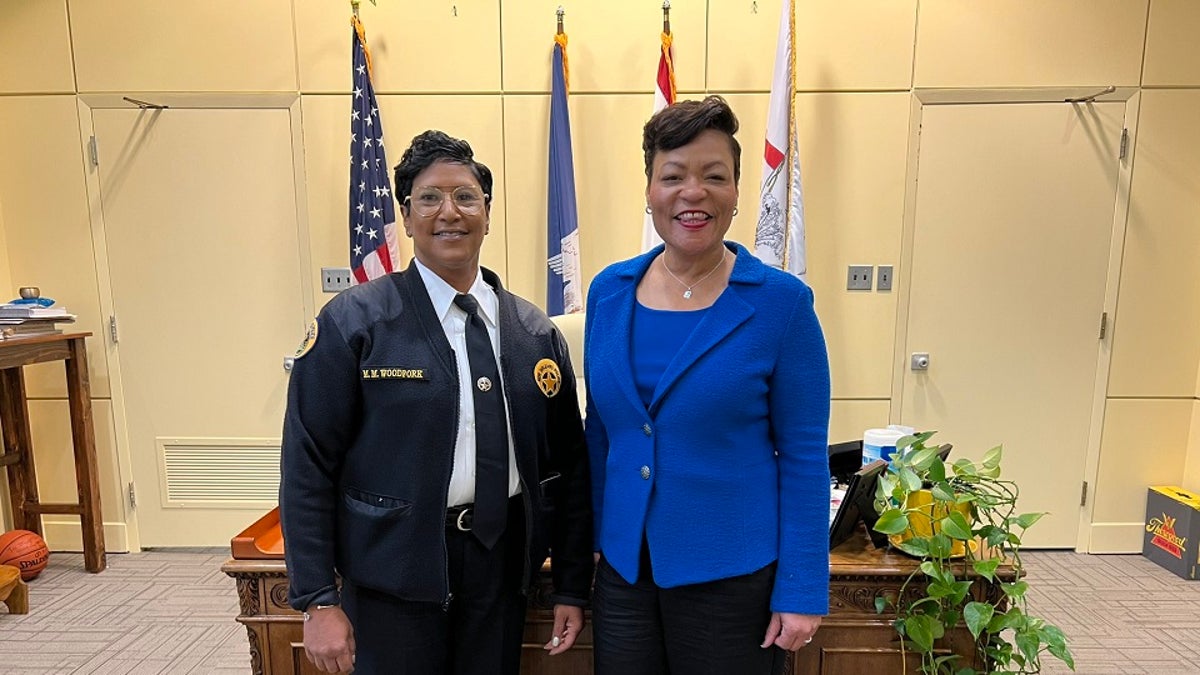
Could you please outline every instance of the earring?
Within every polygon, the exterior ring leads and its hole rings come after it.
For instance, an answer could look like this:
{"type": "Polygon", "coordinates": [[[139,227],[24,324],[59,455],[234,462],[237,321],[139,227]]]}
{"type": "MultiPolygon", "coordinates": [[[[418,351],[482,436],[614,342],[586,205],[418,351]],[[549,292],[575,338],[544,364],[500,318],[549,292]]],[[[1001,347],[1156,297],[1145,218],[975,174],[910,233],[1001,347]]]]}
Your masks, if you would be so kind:
{"type": "Polygon", "coordinates": [[[645,208],[645,213],[647,214],[651,214],[652,212],[651,208],[648,204],[645,208]]]}
{"type": "Polygon", "coordinates": [[[735,205],[735,207],[733,210],[733,216],[737,216],[738,214],[738,209],[735,205]]]}

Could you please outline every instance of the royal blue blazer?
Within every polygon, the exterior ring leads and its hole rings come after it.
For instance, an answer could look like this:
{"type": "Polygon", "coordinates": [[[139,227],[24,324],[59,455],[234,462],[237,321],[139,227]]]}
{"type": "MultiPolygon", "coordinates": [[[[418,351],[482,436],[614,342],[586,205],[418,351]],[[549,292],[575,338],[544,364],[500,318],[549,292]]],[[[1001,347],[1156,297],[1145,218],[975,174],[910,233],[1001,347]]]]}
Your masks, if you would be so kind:
{"type": "Polygon", "coordinates": [[[741,245],[725,243],[737,255],[728,285],[668,366],[647,408],[637,392],[631,366],[631,331],[637,285],[662,247],[608,267],[593,280],[589,290],[584,350],[587,393],[586,435],[590,454],[597,549],[626,581],[637,581],[642,535],[648,540],[655,584],[667,588],[748,574],[778,561],[770,608],[774,611],[821,615],[828,613],[829,580],[828,521],[830,492],[827,447],[830,395],[829,362],[810,287],[794,276],[766,266],[741,245]]]}

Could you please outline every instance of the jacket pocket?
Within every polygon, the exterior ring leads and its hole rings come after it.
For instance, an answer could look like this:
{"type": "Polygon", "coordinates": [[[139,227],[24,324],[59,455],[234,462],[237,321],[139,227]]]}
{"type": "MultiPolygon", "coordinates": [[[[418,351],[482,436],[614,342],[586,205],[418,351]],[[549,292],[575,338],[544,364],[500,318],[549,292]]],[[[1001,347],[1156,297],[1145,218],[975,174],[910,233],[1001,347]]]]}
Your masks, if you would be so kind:
{"type": "Polygon", "coordinates": [[[412,506],[411,502],[383,495],[375,494],[347,486],[343,491],[343,502],[348,512],[358,515],[376,518],[391,518],[403,516],[411,510],[412,506]]]}

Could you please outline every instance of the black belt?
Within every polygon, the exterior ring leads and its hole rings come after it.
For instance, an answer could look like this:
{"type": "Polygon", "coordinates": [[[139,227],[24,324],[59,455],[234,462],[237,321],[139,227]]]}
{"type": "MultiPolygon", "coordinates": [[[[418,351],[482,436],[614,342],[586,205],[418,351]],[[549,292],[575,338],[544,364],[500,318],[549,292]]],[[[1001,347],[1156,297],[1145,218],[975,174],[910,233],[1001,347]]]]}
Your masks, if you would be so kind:
{"type": "MultiPolygon", "coordinates": [[[[449,507],[446,511],[446,515],[445,524],[446,528],[466,532],[471,531],[471,527],[473,522],[474,503],[466,504],[449,507]]],[[[522,495],[518,494],[509,498],[508,504],[510,509],[516,508],[517,506],[522,504],[522,495]]]]}

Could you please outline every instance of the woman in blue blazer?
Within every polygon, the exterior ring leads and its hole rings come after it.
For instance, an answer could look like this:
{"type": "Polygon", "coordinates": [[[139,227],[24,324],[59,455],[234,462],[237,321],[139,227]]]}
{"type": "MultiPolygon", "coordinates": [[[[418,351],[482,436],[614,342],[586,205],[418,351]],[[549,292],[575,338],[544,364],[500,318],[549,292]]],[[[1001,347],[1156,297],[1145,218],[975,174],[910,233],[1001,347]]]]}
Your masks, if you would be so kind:
{"type": "Polygon", "coordinates": [[[723,239],[736,212],[740,158],[736,117],[722,98],[713,95],[702,101],[683,101],[658,112],[644,127],[647,209],[664,244],[638,257],[608,266],[590,287],[584,352],[587,393],[586,433],[592,467],[596,544],[601,557],[593,593],[596,674],[780,673],[786,652],[808,644],[828,609],[828,530],[829,480],[827,450],[830,387],[827,354],[811,291],[801,280],[763,264],[743,247],[723,239]]]}

